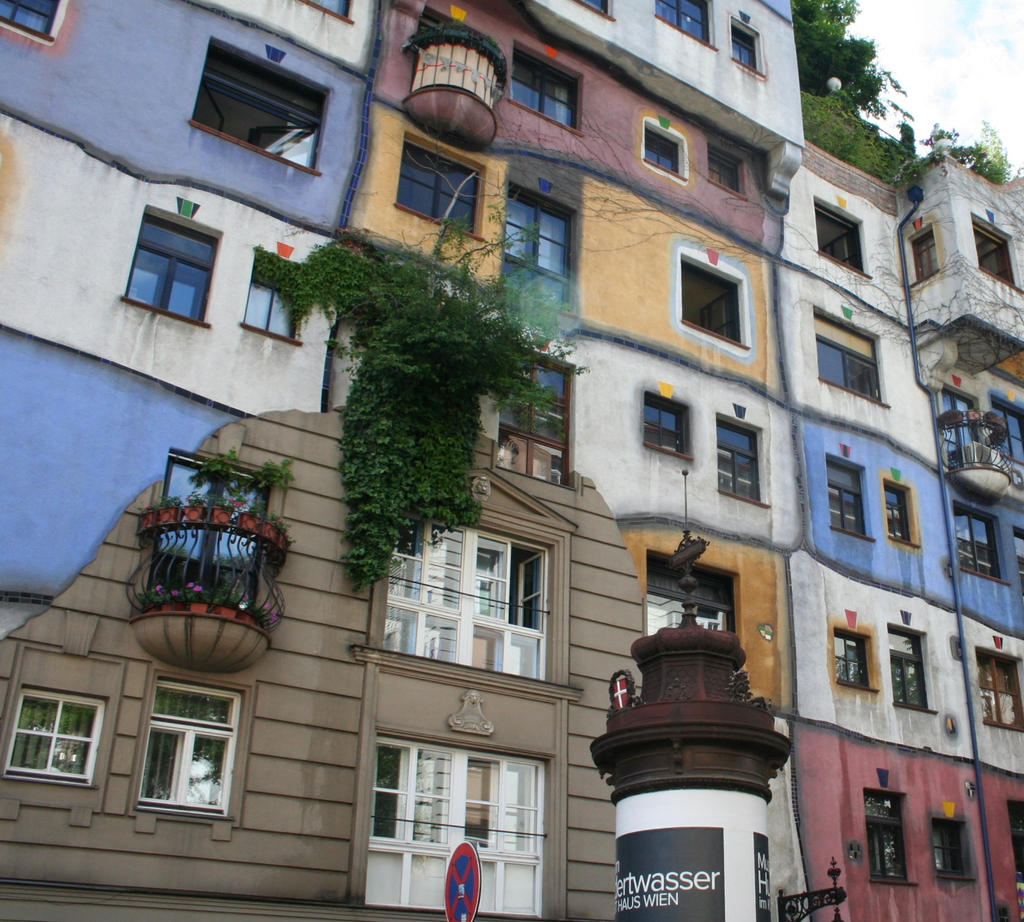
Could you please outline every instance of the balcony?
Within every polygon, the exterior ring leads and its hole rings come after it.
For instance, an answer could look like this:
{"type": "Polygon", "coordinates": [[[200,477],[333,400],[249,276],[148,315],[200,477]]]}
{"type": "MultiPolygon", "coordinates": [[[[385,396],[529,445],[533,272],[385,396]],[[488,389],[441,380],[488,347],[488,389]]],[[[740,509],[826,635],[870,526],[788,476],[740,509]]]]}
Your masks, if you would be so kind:
{"type": "Polygon", "coordinates": [[[943,442],[943,458],[947,473],[954,482],[986,502],[995,502],[1005,494],[1011,483],[1013,471],[1011,463],[1001,449],[1007,438],[1005,422],[999,414],[989,412],[948,410],[938,416],[943,442]]]}
{"type": "Polygon", "coordinates": [[[274,578],[285,558],[288,541],[281,525],[249,514],[214,506],[175,506],[143,512],[140,522],[139,539],[150,548],[129,582],[127,593],[134,611],[129,620],[140,647],[158,660],[190,670],[209,672],[235,672],[255,663],[269,648],[271,632],[277,628],[283,614],[283,599],[274,578]]]}
{"type": "Polygon", "coordinates": [[[416,49],[417,55],[410,92],[402,103],[411,118],[442,137],[452,139],[474,148],[483,148],[490,144],[496,134],[497,122],[494,109],[503,92],[507,71],[505,59],[496,41],[456,26],[443,26],[420,31],[410,39],[403,50],[416,49]]]}

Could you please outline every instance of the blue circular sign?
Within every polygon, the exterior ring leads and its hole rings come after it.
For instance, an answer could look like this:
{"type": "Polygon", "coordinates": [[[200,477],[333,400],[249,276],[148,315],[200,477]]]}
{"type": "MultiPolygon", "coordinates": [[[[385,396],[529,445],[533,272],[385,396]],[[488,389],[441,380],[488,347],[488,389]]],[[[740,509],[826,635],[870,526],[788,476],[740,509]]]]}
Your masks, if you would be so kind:
{"type": "Polygon", "coordinates": [[[444,896],[444,905],[447,922],[473,922],[476,916],[480,900],[481,876],[481,864],[475,845],[469,842],[462,842],[454,850],[449,860],[445,877],[444,896]]]}

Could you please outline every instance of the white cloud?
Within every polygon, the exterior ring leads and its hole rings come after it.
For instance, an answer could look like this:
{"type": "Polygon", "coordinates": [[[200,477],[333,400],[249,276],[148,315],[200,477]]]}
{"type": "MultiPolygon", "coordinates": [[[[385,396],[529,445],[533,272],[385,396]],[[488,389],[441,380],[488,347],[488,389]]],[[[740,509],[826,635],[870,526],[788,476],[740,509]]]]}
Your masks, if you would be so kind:
{"type": "Polygon", "coordinates": [[[963,142],[977,141],[984,120],[990,122],[1002,139],[1013,164],[1024,165],[1024,121],[1018,114],[1024,69],[1020,63],[1024,54],[1024,4],[1016,0],[858,0],[861,11],[850,33],[875,40],[880,66],[891,71],[908,95],[895,101],[914,115],[914,126],[918,139],[926,138],[935,122],[948,129],[957,129],[963,142]]]}

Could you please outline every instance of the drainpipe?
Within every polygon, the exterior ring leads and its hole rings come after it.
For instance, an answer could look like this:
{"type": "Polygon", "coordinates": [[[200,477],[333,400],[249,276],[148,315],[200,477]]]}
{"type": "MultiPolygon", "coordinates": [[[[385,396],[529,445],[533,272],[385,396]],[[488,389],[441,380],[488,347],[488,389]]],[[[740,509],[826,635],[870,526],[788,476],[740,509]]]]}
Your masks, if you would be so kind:
{"type": "MultiPolygon", "coordinates": [[[[370,110],[382,43],[382,27],[383,13],[382,0],[377,0],[376,6],[374,42],[369,66],[367,71],[360,114],[360,128],[356,160],[346,190],[338,223],[338,231],[344,230],[348,225],[356,196],[367,160],[370,134],[370,110]]],[[[330,390],[332,382],[332,359],[334,355],[334,345],[339,329],[339,322],[337,318],[332,325],[325,356],[322,380],[321,405],[321,412],[325,413],[330,411],[330,390]]]]}
{"type": "Polygon", "coordinates": [[[904,229],[924,199],[924,191],[916,185],[907,189],[907,198],[914,205],[898,226],[897,237],[910,343],[916,383],[928,396],[932,409],[931,418],[936,457],[938,461],[938,477],[952,578],[952,589],[962,672],[977,796],[986,880],[992,922],[999,922],[997,909],[981,760],[979,753],[976,718],[971,687],[964,627],[964,620],[960,581],[959,555],[956,543],[951,500],[942,465],[942,441],[933,394],[923,381],[921,373],[903,235],[904,229]]]}

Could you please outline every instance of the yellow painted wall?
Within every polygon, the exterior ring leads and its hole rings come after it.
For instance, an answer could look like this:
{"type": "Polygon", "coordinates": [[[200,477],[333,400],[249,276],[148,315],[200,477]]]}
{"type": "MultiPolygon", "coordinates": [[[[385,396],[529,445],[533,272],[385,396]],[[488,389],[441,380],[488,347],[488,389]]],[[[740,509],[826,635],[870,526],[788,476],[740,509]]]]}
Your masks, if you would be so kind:
{"type": "MultiPolygon", "coordinates": [[[[770,699],[776,706],[789,707],[791,688],[786,668],[791,640],[789,636],[784,561],[781,557],[765,550],[714,540],[700,560],[699,567],[732,576],[737,633],[747,656],[746,668],[750,677],[752,694],[770,699]],[[770,628],[771,640],[766,639],[759,627],[770,628]]],[[[645,593],[647,580],[647,557],[649,553],[666,558],[675,551],[682,536],[678,530],[651,526],[623,531],[623,539],[632,556],[645,593]]]]}
{"type": "MultiPolygon", "coordinates": [[[[472,152],[440,143],[415,127],[412,123],[392,110],[377,106],[372,111],[371,146],[365,172],[352,214],[351,226],[355,229],[364,229],[379,237],[419,249],[430,250],[435,243],[440,226],[437,222],[396,205],[403,147],[406,141],[434,153],[478,170],[480,192],[473,236],[465,242],[468,247],[475,247],[500,238],[504,228],[506,173],[504,162],[481,152],[472,152]]],[[[484,271],[500,271],[500,253],[496,253],[480,267],[484,271]]]]}
{"type": "Polygon", "coordinates": [[[770,385],[775,385],[775,362],[769,362],[770,278],[768,261],[704,227],[665,212],[628,191],[593,179],[584,185],[584,205],[580,223],[582,234],[579,255],[579,308],[588,325],[610,331],[621,331],[630,337],[690,356],[705,366],[720,368],[770,385]],[[743,264],[753,300],[752,350],[746,360],[733,357],[728,349],[679,330],[673,321],[680,314],[676,289],[677,246],[683,242],[743,264]]]}

